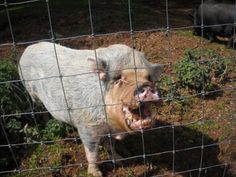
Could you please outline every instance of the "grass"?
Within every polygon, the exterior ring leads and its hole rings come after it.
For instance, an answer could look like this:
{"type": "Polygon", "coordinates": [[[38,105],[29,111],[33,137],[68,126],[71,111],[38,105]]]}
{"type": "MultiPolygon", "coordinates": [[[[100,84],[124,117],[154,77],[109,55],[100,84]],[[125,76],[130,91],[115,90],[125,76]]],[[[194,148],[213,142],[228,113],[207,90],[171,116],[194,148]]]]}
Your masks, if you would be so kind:
{"type": "Polygon", "coordinates": [[[183,31],[178,31],[178,33],[176,33],[177,35],[182,36],[189,37],[193,37],[193,33],[192,30],[181,30],[183,31]]]}
{"type": "Polygon", "coordinates": [[[220,111],[225,110],[225,104],[222,102],[218,102],[220,103],[216,103],[214,106],[215,109],[218,110],[222,110],[220,111]]]}
{"type": "Polygon", "coordinates": [[[215,137],[220,141],[225,140],[232,132],[232,125],[230,121],[227,125],[227,123],[223,123],[219,121],[210,119],[206,120],[203,120],[186,126],[192,129],[196,130],[208,135],[211,135],[211,137],[215,137]]]}
{"type": "Polygon", "coordinates": [[[28,161],[29,168],[33,169],[35,168],[47,166],[56,167],[60,165],[61,157],[65,150],[61,145],[57,144],[52,144],[54,145],[49,145],[37,146],[37,147],[33,153],[29,156],[27,161],[28,161]]]}
{"type": "Polygon", "coordinates": [[[127,177],[135,177],[135,175],[132,169],[130,168],[128,168],[127,177]]]}
{"type": "Polygon", "coordinates": [[[76,172],[77,175],[82,176],[93,177],[91,176],[87,176],[87,167],[78,165],[78,166],[69,167],[58,169],[62,166],[70,164],[75,164],[77,163],[74,159],[82,160],[78,158],[86,155],[82,152],[82,144],[79,145],[75,144],[58,142],[53,144],[47,145],[39,145],[25,158],[21,164],[21,168],[25,169],[29,169],[29,171],[13,174],[15,175],[10,175],[8,176],[15,177],[31,177],[39,175],[55,175],[59,173],[62,174],[66,173],[72,169],[74,174],[76,172]],[[41,170],[38,168],[43,168],[46,167],[46,169],[41,170]],[[79,151],[79,155],[78,157],[77,151],[79,151]],[[68,158],[71,161],[67,162],[68,158]]]}

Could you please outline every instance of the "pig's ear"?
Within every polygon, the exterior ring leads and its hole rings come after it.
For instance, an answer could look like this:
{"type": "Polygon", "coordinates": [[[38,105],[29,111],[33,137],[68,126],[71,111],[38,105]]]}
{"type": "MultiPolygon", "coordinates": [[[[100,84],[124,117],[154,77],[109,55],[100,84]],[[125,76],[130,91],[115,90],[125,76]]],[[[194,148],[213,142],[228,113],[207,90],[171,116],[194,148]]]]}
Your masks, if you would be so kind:
{"type": "Polygon", "coordinates": [[[163,69],[163,65],[157,64],[153,64],[151,67],[151,77],[153,82],[154,80],[154,82],[158,80],[160,77],[161,73],[163,69]]]}
{"type": "Polygon", "coordinates": [[[106,70],[107,66],[106,62],[98,58],[97,59],[93,58],[88,58],[88,60],[91,64],[92,70],[97,73],[98,73],[100,79],[104,81],[105,79],[106,81],[106,70]]]}

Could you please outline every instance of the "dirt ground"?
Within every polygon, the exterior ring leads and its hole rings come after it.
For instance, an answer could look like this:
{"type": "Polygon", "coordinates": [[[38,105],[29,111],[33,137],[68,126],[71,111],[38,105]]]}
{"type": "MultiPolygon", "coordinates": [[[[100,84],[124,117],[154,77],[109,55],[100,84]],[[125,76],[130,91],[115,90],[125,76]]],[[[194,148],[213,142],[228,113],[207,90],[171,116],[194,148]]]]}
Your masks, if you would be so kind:
{"type": "MultiPolygon", "coordinates": [[[[113,165],[108,159],[107,154],[103,148],[100,149],[100,161],[108,161],[98,165],[106,177],[163,176],[190,177],[194,176],[215,177],[227,176],[231,177],[236,176],[236,136],[235,125],[236,114],[235,103],[236,99],[235,86],[235,73],[230,75],[232,81],[225,82],[221,84],[223,94],[214,98],[202,99],[196,96],[192,96],[193,107],[187,109],[184,115],[175,112],[175,105],[164,105],[157,110],[158,114],[156,127],[157,129],[150,131],[146,131],[142,137],[141,134],[133,135],[127,138],[122,142],[117,142],[117,149],[123,156],[127,158],[122,165],[113,165]],[[198,120],[203,117],[203,120],[189,126],[188,123],[198,120]],[[144,159],[143,155],[143,150],[147,155],[144,159]],[[144,140],[146,147],[141,146],[144,140]],[[130,150],[130,152],[124,151],[125,148],[130,150]],[[234,90],[226,90],[229,88],[234,88],[234,90]],[[202,142],[204,142],[204,148],[202,148],[202,142]],[[173,142],[173,131],[175,140],[173,142]],[[175,151],[173,154],[173,145],[175,151]]],[[[103,34],[108,33],[112,33],[107,35],[81,36],[71,39],[62,39],[63,37],[83,35],[90,31],[89,18],[79,18],[84,16],[85,11],[79,11],[75,13],[58,13],[60,9],[56,8],[52,10],[52,16],[54,20],[55,33],[57,37],[62,38],[57,42],[63,45],[77,49],[94,49],[98,47],[105,47],[117,43],[121,43],[135,48],[145,53],[148,60],[154,63],[168,64],[163,73],[169,75],[174,75],[173,66],[182,59],[187,48],[195,49],[206,48],[212,49],[222,56],[234,58],[233,59],[235,65],[236,52],[232,49],[226,49],[224,41],[211,43],[207,40],[197,36],[193,36],[191,27],[184,29],[179,27],[192,25],[187,16],[194,6],[198,5],[199,1],[177,1],[171,0],[169,4],[170,31],[167,34],[166,27],[166,20],[165,1],[152,1],[148,2],[140,1],[143,6],[134,5],[133,13],[138,15],[133,17],[134,28],[137,30],[151,29],[158,28],[159,30],[150,32],[146,31],[134,32],[132,36],[128,32],[120,33],[115,33],[119,31],[129,31],[130,24],[118,21],[109,10],[115,5],[107,1],[103,1],[94,8],[94,20],[95,32],[103,34]],[[106,21],[109,27],[103,25],[102,21],[106,21]],[[99,19],[99,13],[103,13],[99,19]],[[137,14],[140,11],[142,15],[137,14]]],[[[53,145],[44,145],[40,151],[41,146],[36,148],[39,152],[44,151],[47,158],[40,156],[34,158],[37,159],[37,167],[43,167],[51,164],[54,159],[60,159],[56,166],[52,166],[51,170],[36,170],[32,172],[22,172],[19,176],[75,177],[76,176],[86,176],[86,169],[87,163],[85,157],[83,146],[80,142],[66,141],[61,140],[55,143],[61,150],[56,152],[52,151],[53,145]]],[[[50,38],[50,29],[48,24],[44,23],[47,19],[47,15],[41,15],[38,19],[37,10],[28,14],[23,11],[12,11],[14,32],[16,41],[31,41],[41,39],[50,38]]],[[[16,53],[16,62],[28,44],[11,46],[0,45],[0,59],[6,59],[16,53]]],[[[1,35],[0,33],[0,44],[12,43],[11,36],[6,19],[0,25],[1,35]]],[[[122,8],[125,2],[121,1],[114,9],[119,19],[127,19],[127,13],[119,12],[121,10],[127,11],[127,7],[122,8]]],[[[30,154],[22,159],[19,159],[21,170],[29,168],[31,162],[28,161],[30,154]]]]}

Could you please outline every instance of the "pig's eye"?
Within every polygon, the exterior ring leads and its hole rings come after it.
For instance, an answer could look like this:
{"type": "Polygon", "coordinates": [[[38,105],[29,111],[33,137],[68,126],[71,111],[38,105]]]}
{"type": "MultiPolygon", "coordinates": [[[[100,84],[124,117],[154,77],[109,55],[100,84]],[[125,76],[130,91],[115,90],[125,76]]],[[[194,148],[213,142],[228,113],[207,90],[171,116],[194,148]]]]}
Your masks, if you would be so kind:
{"type": "Polygon", "coordinates": [[[151,75],[148,75],[147,78],[147,80],[152,82],[152,78],[151,75]]]}
{"type": "Polygon", "coordinates": [[[115,76],[114,75],[113,80],[115,80],[116,81],[121,79],[122,77],[120,74],[115,76]]]}

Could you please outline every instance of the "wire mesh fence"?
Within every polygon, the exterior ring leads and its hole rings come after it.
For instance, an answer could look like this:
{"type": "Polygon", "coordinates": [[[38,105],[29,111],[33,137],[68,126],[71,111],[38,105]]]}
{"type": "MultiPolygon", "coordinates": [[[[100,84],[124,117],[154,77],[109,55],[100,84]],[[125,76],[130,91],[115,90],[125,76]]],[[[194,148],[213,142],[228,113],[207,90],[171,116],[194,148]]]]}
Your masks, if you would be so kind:
{"type": "MultiPolygon", "coordinates": [[[[222,177],[235,175],[235,110],[235,53],[234,39],[230,49],[226,49],[222,41],[226,41],[224,37],[230,38],[235,35],[236,15],[234,10],[236,6],[236,1],[180,1],[168,0],[147,2],[141,1],[122,0],[117,2],[85,0],[78,2],[70,1],[34,0],[30,1],[16,0],[0,1],[0,12],[2,21],[0,39],[0,56],[2,60],[0,78],[1,113],[0,164],[0,176],[86,176],[87,168],[91,162],[87,162],[83,144],[90,140],[92,136],[96,136],[95,140],[105,139],[106,149],[98,146],[99,158],[93,163],[98,164],[104,176],[217,176],[222,177]],[[115,73],[133,69],[135,74],[135,87],[139,87],[139,71],[147,68],[141,68],[138,64],[136,49],[143,52],[151,62],[162,64],[163,72],[160,79],[156,85],[159,89],[163,102],[162,106],[153,106],[155,126],[146,129],[142,127],[133,130],[116,132],[111,127],[104,133],[105,126],[101,123],[95,130],[83,123],[80,129],[88,128],[89,132],[85,136],[72,127],[60,122],[53,122],[50,116],[60,112],[65,113],[70,123],[75,121],[74,112],[81,112],[101,110],[104,124],[109,125],[110,118],[107,114],[109,107],[118,109],[121,103],[113,102],[107,102],[106,97],[110,88],[105,85],[99,74],[100,49],[96,48],[121,43],[128,45],[132,51],[130,55],[132,67],[124,66],[116,70],[110,70],[105,73],[111,77],[115,73]],[[90,49],[95,62],[97,78],[96,89],[96,99],[90,104],[82,104],[76,107],[70,105],[72,97],[67,90],[66,80],[85,77],[89,78],[95,72],[77,72],[73,71],[66,75],[62,59],[63,53],[57,43],[78,49],[90,49]],[[52,48],[50,56],[54,56],[54,66],[48,70],[56,67],[57,74],[28,79],[30,74],[23,74],[24,70],[21,66],[11,67],[3,61],[10,60],[17,65],[23,52],[28,45],[43,41],[51,42],[52,48]],[[53,81],[60,86],[55,91],[60,90],[59,100],[63,105],[59,110],[57,106],[49,110],[33,101],[23,86],[32,83],[42,83],[47,84],[53,81]],[[219,4],[221,17],[227,16],[226,11],[230,12],[232,21],[220,21],[208,24],[207,14],[217,9],[215,4],[219,4]],[[218,38],[212,43],[203,38],[207,35],[210,38],[218,38]],[[123,141],[116,141],[113,137],[120,137],[128,135],[123,141]],[[192,30],[200,32],[200,36],[192,36],[192,30]],[[115,148],[121,156],[117,159],[115,148]],[[218,33],[218,27],[224,29],[218,33]],[[21,78],[16,73],[17,68],[21,78]],[[230,32],[228,36],[228,27],[230,32]]],[[[140,105],[137,112],[141,118],[142,111],[140,105]]],[[[113,95],[119,98],[121,95],[113,95]]]]}

